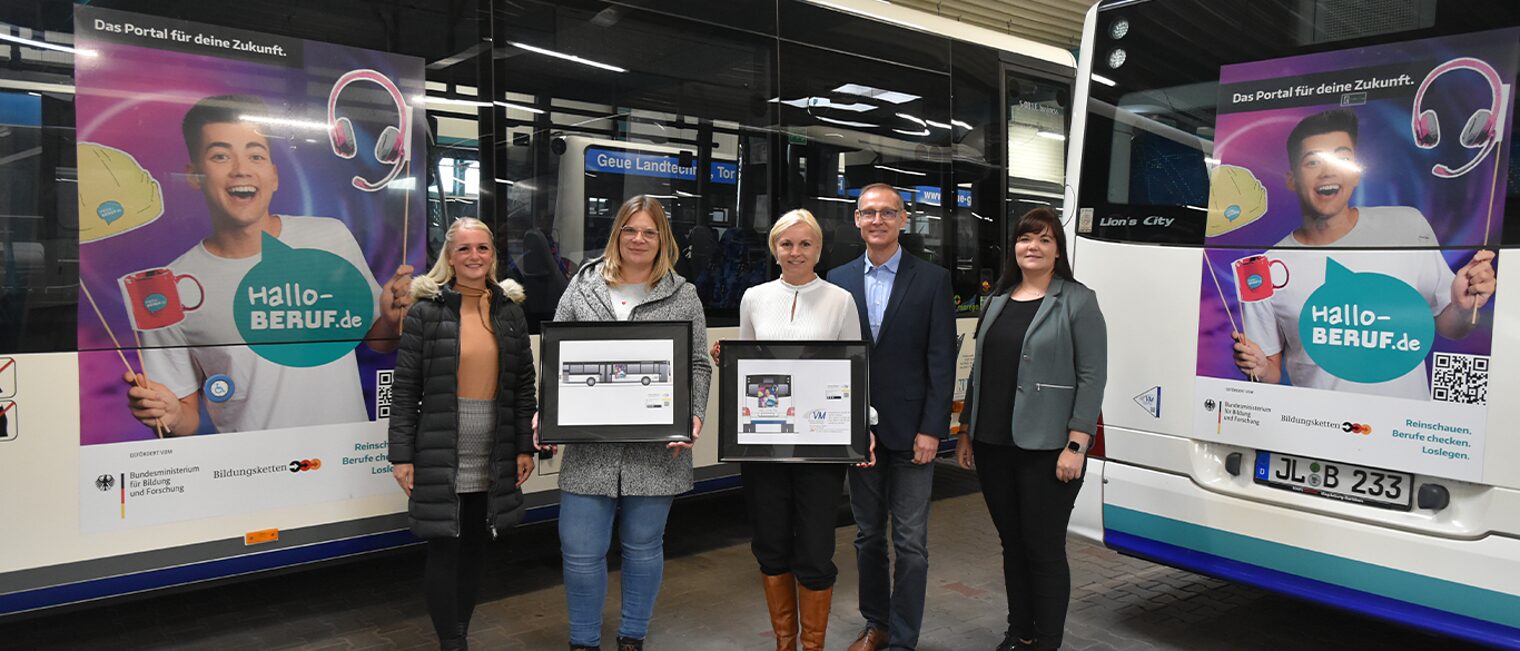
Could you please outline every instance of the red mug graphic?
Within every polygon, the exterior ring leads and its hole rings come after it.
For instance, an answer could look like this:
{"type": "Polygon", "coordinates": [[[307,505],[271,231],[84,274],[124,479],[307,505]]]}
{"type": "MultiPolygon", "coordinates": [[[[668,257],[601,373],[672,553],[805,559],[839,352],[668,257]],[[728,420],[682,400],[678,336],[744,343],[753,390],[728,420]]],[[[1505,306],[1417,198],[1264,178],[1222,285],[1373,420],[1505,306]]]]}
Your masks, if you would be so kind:
{"type": "Polygon", "coordinates": [[[1283,261],[1269,258],[1264,255],[1253,255],[1231,262],[1235,273],[1239,297],[1242,302],[1255,302],[1271,298],[1277,289],[1287,286],[1290,275],[1289,269],[1283,261]],[[1284,278],[1280,283],[1274,282],[1271,271],[1273,264],[1282,265],[1284,278]]]}
{"type": "Polygon", "coordinates": [[[195,277],[187,275],[177,275],[167,268],[155,268],[135,272],[122,277],[119,281],[126,299],[133,327],[140,331],[153,330],[177,324],[183,321],[185,313],[200,308],[204,301],[204,288],[195,277]],[[182,303],[179,289],[181,281],[193,282],[199,293],[194,305],[187,306],[182,303]]]}

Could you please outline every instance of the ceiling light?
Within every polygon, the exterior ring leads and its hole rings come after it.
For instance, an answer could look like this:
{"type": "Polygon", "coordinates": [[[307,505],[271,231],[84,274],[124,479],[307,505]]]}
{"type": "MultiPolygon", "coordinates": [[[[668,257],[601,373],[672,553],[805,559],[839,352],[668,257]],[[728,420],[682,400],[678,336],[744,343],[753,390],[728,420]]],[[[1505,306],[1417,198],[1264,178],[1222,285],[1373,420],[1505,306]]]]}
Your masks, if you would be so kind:
{"type": "Polygon", "coordinates": [[[483,107],[490,106],[490,103],[480,101],[450,98],[427,95],[424,98],[425,102],[433,104],[477,107],[483,107]]]}
{"type": "Polygon", "coordinates": [[[859,84],[847,83],[834,89],[833,92],[862,96],[889,102],[895,104],[901,104],[913,101],[921,98],[921,96],[895,91],[885,90],[859,84]]]}
{"type": "Polygon", "coordinates": [[[845,126],[863,128],[877,128],[881,125],[876,124],[852,121],[848,120],[841,120],[818,115],[812,116],[819,121],[845,126]]]}
{"type": "Polygon", "coordinates": [[[1101,75],[1096,74],[1092,74],[1091,77],[1092,80],[1108,86],[1113,87],[1117,85],[1115,81],[1101,75]]]}
{"type": "Polygon", "coordinates": [[[778,98],[771,99],[771,103],[779,103],[801,109],[816,108],[825,108],[856,112],[865,112],[873,110],[878,106],[859,102],[848,104],[837,103],[827,98],[821,97],[808,97],[782,101],[778,98]]]}
{"type": "Polygon", "coordinates": [[[329,130],[329,125],[325,122],[282,118],[243,114],[239,116],[238,121],[258,123],[318,130],[329,130]]]}
{"type": "Polygon", "coordinates": [[[497,101],[493,103],[504,108],[524,111],[534,114],[541,114],[545,112],[542,109],[503,101],[497,101]]]}
{"type": "Polygon", "coordinates": [[[927,176],[927,174],[923,172],[908,170],[882,165],[874,165],[875,168],[902,174],[918,176],[927,176]]]}
{"type": "Polygon", "coordinates": [[[587,59],[578,56],[555,51],[518,42],[509,42],[509,45],[528,51],[602,69],[623,73],[629,72],[626,69],[616,66],[587,59]]]}
{"type": "Polygon", "coordinates": [[[925,120],[918,118],[914,116],[899,112],[895,114],[896,116],[913,122],[920,126],[926,126],[925,120]]]}
{"type": "Polygon", "coordinates": [[[98,53],[93,50],[83,50],[57,44],[45,42],[12,35],[7,33],[0,33],[0,40],[8,41],[41,49],[45,49],[69,53],[81,56],[92,57],[98,53]]]}

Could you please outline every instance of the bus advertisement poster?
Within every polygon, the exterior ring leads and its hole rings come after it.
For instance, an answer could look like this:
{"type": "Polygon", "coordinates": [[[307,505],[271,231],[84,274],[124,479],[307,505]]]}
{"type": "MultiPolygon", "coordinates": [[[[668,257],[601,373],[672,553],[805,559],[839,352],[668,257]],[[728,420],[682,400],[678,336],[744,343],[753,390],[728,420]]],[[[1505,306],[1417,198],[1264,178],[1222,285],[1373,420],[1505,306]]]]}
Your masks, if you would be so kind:
{"type": "Polygon", "coordinates": [[[1222,67],[1200,307],[1195,424],[1197,438],[1449,478],[1482,480],[1488,414],[1487,377],[1499,360],[1492,359],[1499,242],[1503,216],[1516,71],[1520,68],[1520,30],[1509,29],[1231,65],[1222,67]]]}
{"type": "Polygon", "coordinates": [[[422,106],[424,63],[418,58],[82,5],[75,11],[80,295],[78,323],[81,530],[100,531],[386,494],[395,491],[385,453],[390,371],[413,270],[422,270],[426,257],[422,106]],[[96,489],[103,476],[122,477],[121,495],[96,489]]]}

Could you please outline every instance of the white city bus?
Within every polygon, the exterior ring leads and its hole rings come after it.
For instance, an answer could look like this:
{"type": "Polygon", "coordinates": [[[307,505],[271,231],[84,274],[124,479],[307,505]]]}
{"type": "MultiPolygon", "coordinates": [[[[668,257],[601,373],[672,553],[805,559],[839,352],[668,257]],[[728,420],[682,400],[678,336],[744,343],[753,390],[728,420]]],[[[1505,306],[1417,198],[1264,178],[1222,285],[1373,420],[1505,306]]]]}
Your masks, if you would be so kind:
{"type": "Polygon", "coordinates": [[[670,366],[668,361],[610,361],[606,362],[570,362],[562,363],[561,382],[568,385],[583,384],[590,387],[599,384],[637,383],[647,386],[653,384],[666,384],[670,382],[670,366]]]}
{"type": "Polygon", "coordinates": [[[1109,374],[1104,410],[1100,540],[1124,553],[1491,645],[1520,649],[1520,406],[1510,399],[1520,385],[1520,302],[1510,281],[1475,290],[1488,250],[1506,259],[1520,242],[1520,188],[1513,142],[1514,92],[1520,57],[1520,4],[1424,0],[1390,3],[1296,0],[1220,3],[1204,0],[1104,0],[1086,15],[1067,174],[1077,196],[1068,227],[1076,276],[1099,293],[1109,332],[1109,374]]]}
{"type": "MultiPolygon", "coordinates": [[[[708,306],[708,341],[737,338],[737,306],[744,289],[775,277],[765,238],[773,219],[794,207],[809,208],[825,227],[824,269],[860,256],[862,246],[851,219],[852,191],[883,180],[903,189],[911,215],[903,243],[916,255],[951,270],[964,334],[1003,261],[1004,215],[1063,201],[1065,142],[1074,60],[1070,52],[872,0],[607,3],[592,0],[479,2],[490,10],[464,11],[435,3],[370,3],[383,11],[345,11],[320,3],[274,0],[250,7],[198,2],[177,15],[202,31],[249,30],[252,41],[333,45],[354,62],[409,57],[417,90],[409,148],[418,163],[381,190],[399,197],[427,194],[426,211],[413,208],[401,235],[418,240],[405,254],[417,260],[424,221],[433,253],[452,217],[479,216],[496,231],[502,270],[524,284],[530,329],[551,318],[569,272],[603,248],[616,206],[631,194],[659,194],[674,222],[682,256],[677,266],[708,306]],[[551,58],[518,43],[575,56],[551,58]]],[[[0,617],[324,561],[416,543],[406,530],[405,497],[394,485],[386,456],[386,356],[353,342],[374,372],[360,377],[372,420],[158,440],[150,427],[131,431],[139,440],[98,444],[81,426],[81,411],[122,413],[121,365],[141,365],[129,328],[121,342],[85,345],[75,332],[98,319],[80,291],[79,197],[101,178],[78,173],[75,62],[74,1],[42,0],[5,15],[0,50],[0,332],[0,495],[28,497],[0,502],[7,533],[0,545],[0,617]],[[224,502],[195,495],[197,513],[159,507],[154,523],[141,517],[185,485],[228,491],[224,502]],[[209,454],[231,442],[248,446],[244,455],[209,454]],[[81,373],[86,356],[115,374],[81,373]],[[90,463],[109,451],[120,463],[90,463]]],[[[377,127],[397,117],[385,85],[364,83],[343,92],[347,113],[355,133],[337,130],[324,97],[288,101],[294,135],[275,152],[284,182],[274,209],[290,215],[334,196],[324,184],[303,186],[300,161],[390,167],[399,159],[377,127]]],[[[205,207],[181,159],[127,179],[188,207],[169,216],[188,220],[205,207]]],[[[525,485],[529,523],[556,517],[558,457],[544,459],[525,485]]],[[[737,468],[717,461],[716,437],[704,436],[694,450],[696,493],[737,487],[737,468]]],[[[144,101],[192,97],[205,72],[191,67],[159,80],[165,92],[144,101]]],[[[252,94],[328,92],[321,84],[282,80],[283,68],[243,90],[252,94]]],[[[131,12],[134,24],[149,24],[163,8],[148,0],[116,0],[100,11],[131,12]]],[[[208,399],[239,398],[249,389],[244,378],[212,377],[203,388],[208,399]]],[[[173,143],[180,126],[175,118],[129,129],[173,143]]],[[[159,59],[174,59],[170,44],[137,43],[159,59]]],[[[711,401],[697,407],[711,433],[718,420],[711,401]]],[[[180,155],[176,143],[144,150],[164,158],[180,155]]],[[[337,65],[314,55],[304,65],[320,72],[337,65]]],[[[98,159],[120,165],[125,160],[97,147],[98,159]]],[[[371,271],[382,283],[393,270],[377,263],[371,271]]],[[[349,193],[351,171],[332,177],[349,193]]],[[[961,378],[969,369],[969,348],[962,351],[961,378]]]]}
{"type": "Polygon", "coordinates": [[[795,433],[795,408],[793,404],[791,388],[791,375],[747,375],[745,379],[745,400],[739,416],[742,432],[749,433],[764,432],[795,433]]]}

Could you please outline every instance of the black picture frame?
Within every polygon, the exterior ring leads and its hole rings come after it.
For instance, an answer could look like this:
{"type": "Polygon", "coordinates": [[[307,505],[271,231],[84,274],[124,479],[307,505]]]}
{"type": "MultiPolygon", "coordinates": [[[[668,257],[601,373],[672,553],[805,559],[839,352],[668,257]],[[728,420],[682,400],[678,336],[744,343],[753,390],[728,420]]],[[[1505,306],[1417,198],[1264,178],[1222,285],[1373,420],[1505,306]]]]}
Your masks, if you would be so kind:
{"type": "MultiPolygon", "coordinates": [[[[753,461],[816,463],[864,463],[870,458],[869,345],[864,341],[783,341],[727,340],[720,343],[719,459],[724,462],[753,461]],[[849,444],[740,443],[740,437],[756,439],[756,432],[742,432],[740,413],[741,390],[750,399],[749,384],[766,385],[773,389],[785,386],[788,395],[793,374],[786,372],[784,362],[835,360],[848,369],[849,444]],[[782,369],[776,372],[767,371],[748,378],[740,377],[741,366],[757,366],[743,363],[752,359],[784,364],[766,364],[765,368],[782,369]]],[[[812,413],[797,413],[789,433],[783,424],[781,435],[766,438],[785,438],[787,434],[795,435],[797,426],[814,417],[812,413]]],[[[803,399],[804,406],[808,403],[818,404],[818,399],[803,399]]],[[[809,377],[818,377],[814,366],[809,377]]],[[[822,400],[841,399],[826,397],[822,400]]]]}
{"type": "Polygon", "coordinates": [[[611,322],[542,322],[540,345],[540,442],[550,444],[663,442],[691,442],[693,406],[691,402],[691,323],[687,321],[615,321],[611,322]],[[664,410],[659,398],[667,396],[671,422],[636,422],[651,409],[664,410]],[[669,359],[664,356],[662,344],[669,344],[669,359]]]}

